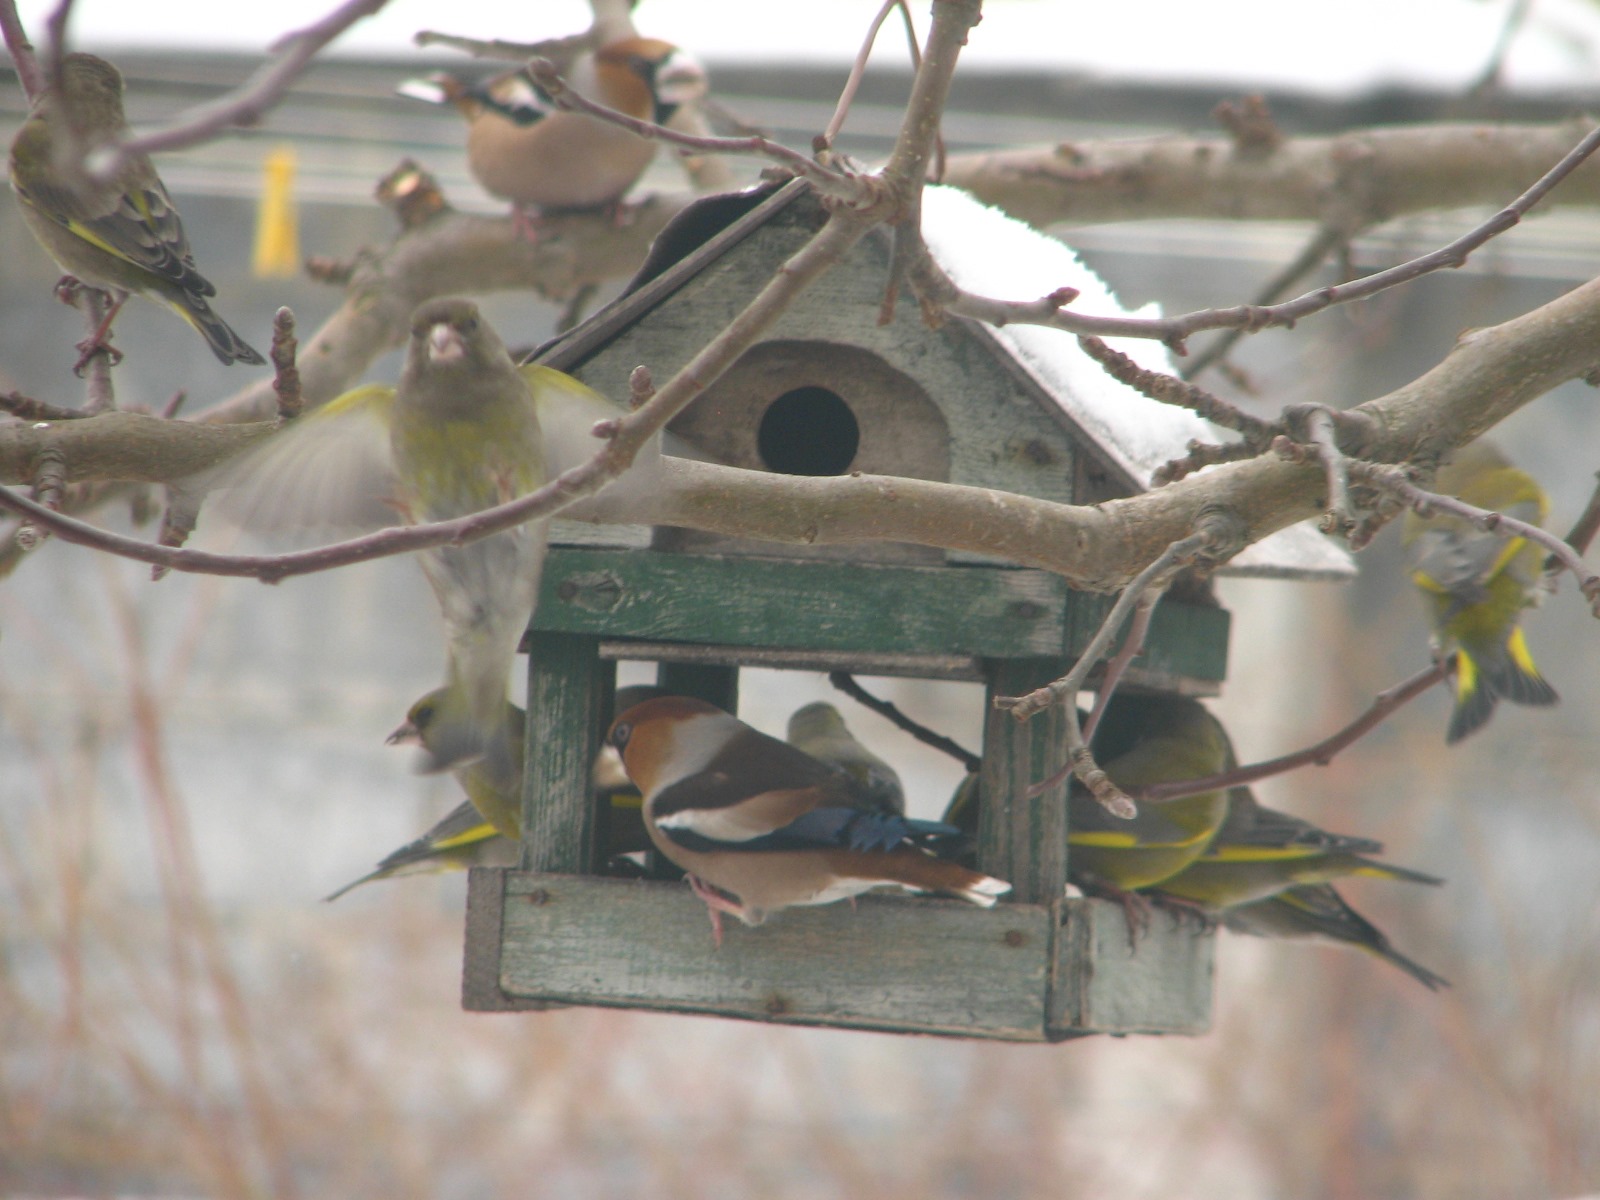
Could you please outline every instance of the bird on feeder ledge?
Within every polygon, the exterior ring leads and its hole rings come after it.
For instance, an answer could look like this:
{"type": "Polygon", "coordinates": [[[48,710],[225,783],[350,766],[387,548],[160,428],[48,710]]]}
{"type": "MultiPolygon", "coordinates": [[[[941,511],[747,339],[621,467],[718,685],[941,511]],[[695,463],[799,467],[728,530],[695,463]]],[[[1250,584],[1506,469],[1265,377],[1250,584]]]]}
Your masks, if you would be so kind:
{"type": "Polygon", "coordinates": [[[916,837],[952,833],[949,827],[866,809],[847,775],[775,738],[767,736],[712,705],[689,697],[671,696],[648,701],[623,712],[612,725],[607,740],[620,751],[625,769],[644,797],[644,826],[657,849],[686,872],[693,890],[707,904],[716,944],[721,944],[721,915],[728,912],[747,925],[759,925],[769,913],[786,907],[830,903],[888,884],[915,892],[944,892],[989,908],[1011,885],[936,857],[915,845],[916,837]]]}

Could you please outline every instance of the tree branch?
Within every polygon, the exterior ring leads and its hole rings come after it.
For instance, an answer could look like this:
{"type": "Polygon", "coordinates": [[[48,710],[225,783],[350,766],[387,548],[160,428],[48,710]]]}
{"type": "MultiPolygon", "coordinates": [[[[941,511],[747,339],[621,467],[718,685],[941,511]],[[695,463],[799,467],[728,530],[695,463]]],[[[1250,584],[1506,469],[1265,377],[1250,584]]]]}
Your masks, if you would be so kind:
{"type": "Polygon", "coordinates": [[[316,23],[284,36],[271,47],[275,57],[258,69],[242,87],[216,101],[196,108],[179,120],[141,135],[99,145],[89,156],[85,167],[99,180],[110,181],[133,156],[186,148],[205,142],[230,129],[255,124],[280,101],[290,85],[322,49],[358,21],[381,10],[389,0],[349,0],[316,23]]]}
{"type": "MultiPolygon", "coordinates": [[[[1351,233],[1406,214],[1502,203],[1505,196],[1554,166],[1592,126],[1585,120],[1552,124],[1445,124],[1355,131],[1333,137],[1288,138],[1268,156],[1238,156],[1227,137],[1168,137],[1074,142],[1045,147],[951,156],[944,180],[1036,226],[1189,218],[1309,221],[1334,225],[1351,233]],[[1351,196],[1362,197],[1364,211],[1348,212],[1351,196]]],[[[1590,163],[1576,171],[1551,200],[1558,205],[1600,204],[1600,164],[1590,163]]]]}

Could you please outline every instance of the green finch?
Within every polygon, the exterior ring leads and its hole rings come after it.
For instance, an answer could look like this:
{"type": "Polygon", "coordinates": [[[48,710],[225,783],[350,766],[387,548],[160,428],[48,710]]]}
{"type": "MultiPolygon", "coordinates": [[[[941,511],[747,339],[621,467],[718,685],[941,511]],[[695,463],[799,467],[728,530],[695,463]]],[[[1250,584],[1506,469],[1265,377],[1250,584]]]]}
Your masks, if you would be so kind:
{"type": "MultiPolygon", "coordinates": [[[[440,299],[421,305],[413,315],[405,361],[397,385],[365,385],[289,424],[240,465],[223,469],[220,485],[242,490],[245,523],[261,529],[319,525],[368,527],[392,522],[395,511],[408,525],[459,518],[517,498],[542,487],[549,474],[534,387],[588,391],[583,385],[547,368],[519,371],[496,333],[468,299],[440,299]]],[[[536,600],[549,520],[542,518],[469,542],[423,550],[417,555],[443,615],[448,682],[433,702],[433,730],[422,757],[424,769],[438,771],[485,758],[498,786],[512,792],[521,787],[504,716],[512,659],[536,600]]]]}
{"type": "Polygon", "coordinates": [[[1310,823],[1259,804],[1247,786],[1229,790],[1229,813],[1203,854],[1178,873],[1158,884],[1154,892],[1184,900],[1212,913],[1256,901],[1302,884],[1316,884],[1351,876],[1383,878],[1435,885],[1443,883],[1439,878],[1364,857],[1382,851],[1381,843],[1329,833],[1310,823]]]}
{"type": "Polygon", "coordinates": [[[329,903],[367,882],[410,875],[465,870],[475,866],[515,867],[521,854],[519,842],[499,835],[482,817],[472,804],[464,801],[422,836],[387,855],[373,871],[343,886],[324,898],[329,903]]]}
{"type": "Polygon", "coordinates": [[[898,775],[890,765],[874,754],[853,736],[840,713],[833,705],[819,701],[804,706],[792,714],[787,724],[786,741],[812,757],[841,769],[859,789],[865,806],[882,813],[904,815],[905,807],[903,788],[898,775]]]}
{"type": "MultiPolygon", "coordinates": [[[[514,783],[508,786],[482,759],[456,769],[454,775],[471,804],[493,831],[511,840],[520,839],[522,822],[521,798],[526,724],[525,710],[506,701],[503,708],[504,740],[511,748],[514,783]]],[[[611,811],[605,838],[608,854],[618,854],[646,848],[638,791],[624,775],[614,748],[603,747],[594,763],[593,780],[596,794],[607,800],[611,811]]],[[[436,741],[448,724],[448,714],[441,706],[452,698],[449,687],[432,690],[411,705],[402,724],[386,739],[390,745],[412,745],[437,758],[436,741]]],[[[618,689],[615,705],[628,707],[662,693],[657,688],[636,686],[618,689]]]]}
{"type": "MultiPolygon", "coordinates": [[[[1069,878],[1087,891],[1131,892],[1173,877],[1201,855],[1228,813],[1227,792],[1220,789],[1174,800],[1140,802],[1131,821],[1112,816],[1082,786],[1074,784],[1068,799],[1069,878]]],[[[1219,721],[1197,701],[1188,697],[1118,692],[1108,705],[1094,744],[1101,768],[1119,787],[1127,788],[1212,775],[1234,765],[1231,744],[1219,721]]]]}
{"type": "Polygon", "coordinates": [[[1396,966],[1433,991],[1450,986],[1448,981],[1395,950],[1387,937],[1352,908],[1330,884],[1300,885],[1262,900],[1232,908],[1222,914],[1223,925],[1236,932],[1267,938],[1317,938],[1355,946],[1396,966]]]}
{"type": "Polygon", "coordinates": [[[26,223],[37,240],[66,272],[112,293],[115,302],[96,334],[80,348],[87,353],[102,340],[127,295],[138,294],[165,304],[197,330],[221,362],[259,364],[265,361],[206,304],[216,288],[197,271],[186,235],[172,201],[148,157],[133,156],[110,181],[96,182],[64,165],[62,160],[76,145],[90,149],[125,132],[121,76],[111,64],[93,55],[72,53],[62,59],[59,79],[41,95],[10,146],[10,177],[26,223]]]}
{"type": "MultiPolygon", "coordinates": [[[[1411,579],[1425,597],[1440,651],[1457,648],[1456,701],[1447,732],[1447,743],[1457,743],[1487,722],[1500,698],[1524,705],[1553,705],[1559,697],[1535,667],[1519,623],[1522,610],[1539,599],[1543,552],[1537,544],[1504,530],[1484,531],[1457,515],[1437,511],[1426,517],[1408,512],[1401,531],[1411,579]]],[[[1532,477],[1511,465],[1498,450],[1481,440],[1458,451],[1453,461],[1438,471],[1434,490],[1536,526],[1548,516],[1549,498],[1532,477]]]]}
{"type": "MultiPolygon", "coordinates": [[[[494,770],[486,759],[481,757],[456,768],[453,774],[473,807],[492,832],[512,841],[520,840],[522,819],[521,800],[525,729],[525,711],[508,701],[502,701],[500,742],[508,748],[509,772],[494,770]]],[[[449,709],[459,694],[447,686],[428,692],[408,709],[405,720],[387,739],[388,744],[418,746],[429,763],[439,758],[438,740],[449,735],[455,716],[449,709]]]]}
{"type": "MultiPolygon", "coordinates": [[[[1069,879],[1085,891],[1123,895],[1176,874],[1200,856],[1227,814],[1227,794],[1220,790],[1168,801],[1140,802],[1131,821],[1113,817],[1075,780],[1068,794],[1069,879]]],[[[1186,697],[1120,692],[1110,702],[1093,743],[1099,765],[1118,786],[1126,788],[1212,775],[1234,765],[1232,746],[1220,723],[1197,701],[1186,697]]],[[[961,780],[942,818],[971,836],[979,830],[980,776],[974,771],[961,780]]]]}
{"type": "MultiPolygon", "coordinates": [[[[405,363],[397,386],[365,385],[288,424],[258,449],[200,482],[200,486],[232,490],[235,517],[257,532],[347,527],[369,528],[391,523],[396,510],[408,524],[445,520],[486,509],[534,491],[549,479],[593,457],[604,445],[592,432],[597,421],[618,419],[626,412],[582,383],[550,367],[515,365],[495,332],[466,299],[440,299],[422,305],[413,315],[405,363]]],[[[424,754],[425,770],[448,769],[487,755],[502,787],[513,791],[521,784],[503,735],[510,664],[537,597],[550,521],[540,518],[468,543],[423,550],[418,556],[443,614],[447,646],[447,691],[435,700],[435,728],[424,754]]],[[[584,520],[639,520],[660,481],[660,440],[651,441],[620,480],[562,513],[584,520]]]]}

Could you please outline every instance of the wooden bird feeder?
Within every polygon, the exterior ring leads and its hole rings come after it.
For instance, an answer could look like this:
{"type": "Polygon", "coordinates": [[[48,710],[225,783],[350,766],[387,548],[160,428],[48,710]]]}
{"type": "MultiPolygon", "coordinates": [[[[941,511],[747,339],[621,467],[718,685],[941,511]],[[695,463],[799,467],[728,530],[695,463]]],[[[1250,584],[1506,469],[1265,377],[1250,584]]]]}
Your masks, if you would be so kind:
{"type": "MultiPolygon", "coordinates": [[[[1060,722],[1047,713],[1025,723],[986,708],[978,865],[1015,890],[989,911],[952,900],[866,895],[859,904],[787,909],[756,930],[735,926],[714,950],[701,903],[683,883],[601,877],[601,815],[591,793],[590,768],[603,739],[618,660],[656,661],[661,685],[736,710],[739,668],[753,666],[982,681],[987,701],[1059,678],[1097,628],[1112,598],[1074,591],[1054,574],[919,546],[872,544],[801,548],[661,529],[609,546],[590,531],[555,539],[531,629],[522,869],[474,869],[469,889],[463,1004],[479,1012],[594,1004],[831,1027],[1046,1042],[1092,1033],[1198,1033],[1209,1025],[1213,936],[1158,919],[1133,947],[1119,906],[1068,897],[1064,787],[1028,801],[1023,792],[1062,763],[1060,722]]],[[[751,469],[820,476],[855,471],[983,486],[1074,504],[1143,491],[1152,469],[1206,429],[1191,415],[1155,405],[1106,378],[1059,332],[998,330],[957,319],[930,330],[912,302],[877,324],[890,250],[888,237],[868,237],[672,425],[716,462],[751,469]],[[1036,335],[1057,339],[1059,349],[1043,354],[1036,335]],[[1062,378],[1068,361],[1085,382],[1062,378]]],[[[624,396],[635,364],[665,379],[734,315],[826,218],[805,184],[791,183],[726,221],[728,199],[712,206],[723,227],[684,252],[669,229],[636,285],[541,357],[611,396],[624,396]]],[[[1130,686],[1213,694],[1224,679],[1229,617],[1201,587],[1162,600],[1130,686]]],[[[988,254],[990,236],[1033,238],[1032,254],[1060,258],[1065,248],[963,198],[926,204],[930,245],[952,271],[966,241],[988,254]]],[[[1297,578],[1348,574],[1347,559],[1303,528],[1252,546],[1234,567],[1297,578]]]]}

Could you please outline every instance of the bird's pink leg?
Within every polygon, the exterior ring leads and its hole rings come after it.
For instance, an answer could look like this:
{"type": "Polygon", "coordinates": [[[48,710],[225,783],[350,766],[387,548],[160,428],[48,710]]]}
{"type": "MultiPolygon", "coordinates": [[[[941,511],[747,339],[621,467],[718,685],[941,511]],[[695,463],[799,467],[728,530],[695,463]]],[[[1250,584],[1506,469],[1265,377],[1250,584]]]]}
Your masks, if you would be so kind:
{"type": "Polygon", "coordinates": [[[74,374],[81,377],[88,364],[96,354],[104,354],[110,365],[115,366],[123,359],[122,353],[110,345],[110,327],[129,295],[127,291],[98,289],[93,288],[70,275],[63,275],[57,283],[55,293],[58,300],[71,307],[78,308],[83,293],[96,292],[106,297],[107,311],[94,332],[75,346],[80,355],[74,366],[74,374]]]}
{"type": "Polygon", "coordinates": [[[719,949],[722,943],[722,927],[721,914],[725,912],[737,916],[742,914],[743,906],[729,900],[718,890],[692,874],[687,874],[686,878],[693,891],[706,905],[713,929],[714,944],[719,949]]]}
{"type": "Polygon", "coordinates": [[[541,214],[537,208],[526,208],[522,205],[512,204],[512,226],[514,238],[536,245],[541,239],[542,234],[541,223],[541,214]]]}

